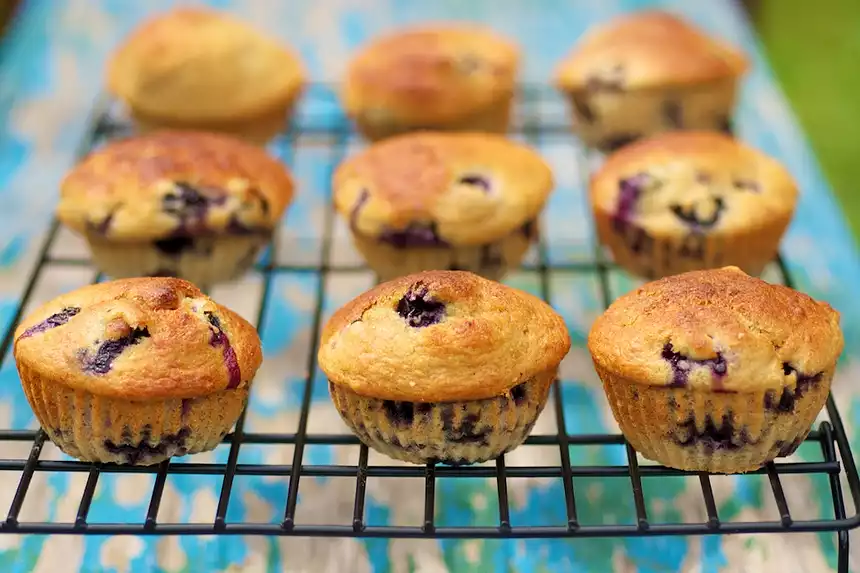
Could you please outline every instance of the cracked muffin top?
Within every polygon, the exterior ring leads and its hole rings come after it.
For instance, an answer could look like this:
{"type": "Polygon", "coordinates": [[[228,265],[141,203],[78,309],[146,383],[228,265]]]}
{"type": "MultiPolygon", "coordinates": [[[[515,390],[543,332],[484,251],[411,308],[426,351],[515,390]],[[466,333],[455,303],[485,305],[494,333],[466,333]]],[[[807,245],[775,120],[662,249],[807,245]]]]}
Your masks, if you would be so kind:
{"type": "Polygon", "coordinates": [[[790,387],[818,377],[834,369],[844,343],[837,312],[827,304],[792,289],[748,276],[735,266],[720,269],[689,272],[651,282],[617,299],[593,325],[588,340],[588,347],[597,366],[615,375],[646,385],[730,392],[753,392],[790,387]]]}
{"type": "Polygon", "coordinates": [[[619,91],[689,85],[718,81],[743,75],[748,67],[748,60],[739,50],[721,41],[712,38],[688,22],[672,14],[655,10],[650,10],[623,16],[589,30],[571,52],[556,68],[556,84],[563,90],[612,90],[619,91]]]}
{"type": "Polygon", "coordinates": [[[107,88],[114,96],[127,103],[137,112],[146,116],[169,120],[177,126],[199,123],[227,123],[258,117],[275,111],[294,98],[305,82],[305,70],[295,54],[277,41],[246,24],[220,12],[202,7],[184,7],[163,13],[142,24],[130,34],[114,53],[107,66],[107,88]]]}
{"type": "Polygon", "coordinates": [[[664,133],[631,144],[612,154],[592,177],[590,185],[591,202],[594,210],[622,223],[633,222],[649,231],[687,231],[717,233],[730,233],[740,229],[755,228],[775,219],[781,219],[793,214],[799,193],[792,176],[778,161],[726,135],[715,132],[678,131],[664,133]]]}
{"type": "Polygon", "coordinates": [[[552,171],[536,151],[501,136],[488,134],[423,132],[397,136],[370,146],[344,161],[334,173],[333,188],[335,206],[357,235],[375,238],[401,246],[477,245],[496,240],[534,221],[542,209],[554,185],[552,171]]]}
{"type": "Polygon", "coordinates": [[[61,196],[57,211],[58,218],[67,226],[80,233],[101,235],[114,240],[147,240],[208,234],[240,234],[269,231],[277,225],[294,193],[293,179],[285,166],[260,148],[225,135],[190,131],[162,131],[110,143],[94,151],[68,173],[61,183],[61,196]]]}
{"type": "Polygon", "coordinates": [[[87,286],[60,296],[38,308],[22,321],[15,332],[14,354],[19,370],[25,369],[77,389],[108,397],[136,400],[201,397],[227,389],[244,388],[250,383],[262,361],[261,343],[255,328],[236,313],[214,302],[189,282],[174,278],[133,278],[87,286]]]}
{"type": "Polygon", "coordinates": [[[342,97],[345,109],[352,115],[378,111],[393,119],[403,121],[448,121],[467,116],[504,97],[508,97],[514,88],[519,64],[519,50],[515,45],[488,29],[474,25],[460,24],[440,24],[405,29],[374,39],[361,49],[348,66],[342,97]]]}
{"type": "Polygon", "coordinates": [[[320,341],[319,364],[332,383],[345,385],[357,394],[372,398],[426,402],[446,402],[497,397],[536,375],[557,367],[569,350],[571,342],[564,320],[545,302],[527,293],[464,271],[428,271],[399,278],[376,287],[354,299],[335,312],[324,328],[320,341]]]}

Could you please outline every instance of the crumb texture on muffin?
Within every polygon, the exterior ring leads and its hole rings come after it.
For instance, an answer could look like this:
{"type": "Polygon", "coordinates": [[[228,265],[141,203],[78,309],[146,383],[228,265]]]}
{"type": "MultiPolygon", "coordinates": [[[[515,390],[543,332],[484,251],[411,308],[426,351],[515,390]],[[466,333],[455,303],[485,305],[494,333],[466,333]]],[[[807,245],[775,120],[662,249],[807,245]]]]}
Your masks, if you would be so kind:
{"type": "Polygon", "coordinates": [[[377,122],[381,120],[429,125],[452,122],[485,109],[500,100],[509,100],[513,91],[519,64],[519,50],[514,44],[488,29],[468,24],[439,24],[405,29],[377,38],[361,49],[348,66],[342,96],[345,108],[350,115],[367,116],[369,121],[377,122]]]}
{"type": "Polygon", "coordinates": [[[794,214],[798,197],[797,187],[790,173],[776,160],[726,135],[714,132],[675,131],[656,135],[629,145],[609,156],[591,180],[590,194],[598,235],[602,243],[608,246],[619,264],[632,272],[651,278],[687,271],[731,265],[738,266],[750,274],[758,274],[775,257],[780,241],[794,214]]]}
{"type": "Polygon", "coordinates": [[[500,136],[487,134],[426,132],[398,136],[373,145],[349,158],[339,166],[333,178],[334,200],[337,210],[349,223],[353,233],[399,248],[479,245],[495,241],[527,225],[533,226],[553,187],[553,178],[550,168],[534,150],[500,136]]]}
{"type": "Polygon", "coordinates": [[[599,370],[637,384],[675,388],[697,388],[726,393],[771,392],[764,397],[773,405],[782,400],[784,388],[800,394],[817,378],[829,378],[844,345],[838,313],[827,304],[785,286],[773,284],[748,276],[735,266],[721,269],[685,273],[649,283],[617,299],[593,325],[588,340],[588,347],[599,370]]]}
{"type": "Polygon", "coordinates": [[[295,54],[273,38],[232,17],[217,11],[200,7],[183,7],[159,15],[135,29],[117,50],[109,62],[107,72],[108,90],[145,116],[165,120],[178,126],[199,123],[227,123],[267,115],[290,103],[304,84],[306,72],[295,54]]]}
{"type": "Polygon", "coordinates": [[[488,399],[506,394],[514,387],[541,372],[556,368],[570,348],[570,339],[564,321],[550,306],[529,294],[462,271],[431,271],[403,277],[382,284],[359,296],[335,312],[324,328],[320,341],[319,364],[332,383],[345,386],[356,394],[383,400],[433,402],[488,399]]]}
{"type": "Polygon", "coordinates": [[[714,82],[741,76],[748,69],[748,60],[739,50],[720,40],[710,37],[692,24],[672,14],[656,10],[647,10],[619,17],[589,31],[559,65],[556,71],[556,83],[564,90],[617,91],[655,88],[714,82]]]}
{"type": "Polygon", "coordinates": [[[140,278],[114,281],[85,287],[58,297],[35,310],[18,327],[15,334],[14,355],[23,379],[39,380],[108,399],[148,401],[204,397],[225,390],[247,389],[262,360],[259,338],[253,326],[231,310],[217,304],[190,283],[176,278],[140,278]]]}
{"type": "Polygon", "coordinates": [[[287,168],[260,148],[224,135],[191,131],[160,131],[111,143],[91,153],[64,178],[61,185],[61,198],[57,211],[58,217],[65,225],[82,234],[117,241],[163,240],[160,250],[181,250],[190,237],[215,234],[246,235],[270,232],[278,223],[294,193],[293,180],[287,168]]]}

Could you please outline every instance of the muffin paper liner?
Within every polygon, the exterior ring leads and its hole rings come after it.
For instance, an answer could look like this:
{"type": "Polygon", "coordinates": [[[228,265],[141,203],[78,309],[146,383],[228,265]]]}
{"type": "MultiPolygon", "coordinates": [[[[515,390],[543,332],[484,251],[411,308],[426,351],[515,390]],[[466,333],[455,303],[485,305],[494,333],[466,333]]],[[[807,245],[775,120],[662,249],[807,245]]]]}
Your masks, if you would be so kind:
{"type": "Polygon", "coordinates": [[[483,245],[455,247],[414,247],[398,248],[374,239],[352,233],[353,242],[357,250],[376,273],[381,282],[402,276],[427,270],[466,270],[492,280],[500,281],[510,270],[518,267],[536,238],[539,231],[535,222],[534,230],[527,233],[518,230],[495,242],[483,245]]]}
{"type": "Polygon", "coordinates": [[[408,132],[429,130],[440,131],[473,131],[491,133],[506,133],[509,127],[513,104],[513,92],[495,101],[489,105],[469,115],[448,123],[412,123],[398,122],[388,117],[383,113],[377,115],[361,114],[354,116],[353,120],[358,130],[364,138],[372,142],[408,132]]]}
{"type": "Polygon", "coordinates": [[[364,397],[355,393],[341,384],[329,383],[331,397],[345,423],[365,445],[389,457],[416,464],[439,462],[455,465],[478,463],[492,459],[519,446],[528,436],[547,401],[549,390],[557,374],[554,369],[539,374],[522,383],[503,395],[491,398],[456,402],[421,403],[383,400],[364,397]]]}
{"type": "Polygon", "coordinates": [[[595,89],[563,90],[573,121],[573,129],[587,146],[610,152],[631,141],[674,129],[728,131],[736,101],[736,79],[731,80],[705,84],[696,84],[681,88],[626,90],[622,87],[609,86],[595,89]]]}
{"type": "Polygon", "coordinates": [[[142,401],[102,397],[86,391],[72,389],[58,381],[47,378],[19,363],[18,368],[25,395],[42,427],[52,442],[68,455],[84,461],[146,466],[157,464],[171,457],[197,453],[214,449],[234,425],[245,406],[249,392],[249,387],[225,390],[197,398],[142,401]]]}
{"type": "Polygon", "coordinates": [[[614,416],[626,438],[635,449],[647,458],[676,469],[726,474],[753,471],[776,458],[791,455],[805,439],[824,404],[830,389],[834,369],[824,372],[816,382],[803,390],[793,401],[793,408],[779,408],[780,393],[766,390],[747,393],[733,393],[645,385],[610,373],[599,367],[595,367],[601,379],[614,416]]]}
{"type": "Polygon", "coordinates": [[[171,276],[185,279],[200,287],[205,287],[237,278],[250,269],[271,237],[263,234],[245,235],[203,236],[194,238],[194,245],[174,255],[159,250],[150,242],[135,243],[115,242],[98,237],[88,236],[87,240],[95,266],[113,279],[147,276],[171,276]]]}
{"type": "Polygon", "coordinates": [[[730,265],[737,266],[751,276],[759,276],[768,264],[775,259],[781,239],[791,219],[791,215],[775,218],[766,224],[730,235],[716,236],[709,233],[687,232],[681,229],[672,234],[660,234],[649,232],[634,222],[628,222],[621,226],[614,224],[609,214],[595,211],[594,216],[600,242],[610,250],[613,260],[624,269],[634,274],[651,280],[695,270],[712,269],[730,265]]]}

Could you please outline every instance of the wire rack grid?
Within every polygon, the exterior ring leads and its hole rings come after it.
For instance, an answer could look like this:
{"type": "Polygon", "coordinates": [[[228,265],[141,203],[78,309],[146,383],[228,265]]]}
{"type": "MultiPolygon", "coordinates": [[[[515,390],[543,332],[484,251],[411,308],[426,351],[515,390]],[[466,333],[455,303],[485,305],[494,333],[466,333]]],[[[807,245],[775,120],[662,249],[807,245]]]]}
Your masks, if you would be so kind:
{"type": "MultiPolygon", "coordinates": [[[[67,458],[42,460],[48,436],[41,430],[0,429],[0,453],[7,444],[31,444],[28,456],[0,458],[0,472],[18,472],[20,476],[4,520],[0,521],[0,534],[79,534],[200,535],[223,534],[332,537],[429,538],[568,538],[802,532],[835,532],[838,542],[838,571],[848,572],[848,531],[860,524],[860,480],[841,418],[832,396],[827,399],[826,416],[806,439],[821,453],[821,460],[772,462],[751,475],[766,476],[779,514],[775,520],[733,521],[721,519],[710,476],[639,463],[636,453],[620,434],[569,433],[563,398],[564,383],[555,383],[545,416],[554,417],[556,433],[530,436],[521,448],[539,446],[557,448],[559,464],[539,466],[506,466],[505,455],[490,463],[467,467],[432,465],[425,467],[369,463],[374,455],[351,434],[325,434],[308,431],[313,389],[326,384],[315,362],[315,345],[310,343],[296,431],[287,433],[245,431],[246,410],[223,442],[228,451],[223,463],[197,462],[194,456],[149,467],[90,464],[67,458]],[[437,480],[445,478],[482,478],[496,481],[498,521],[491,525],[439,525],[436,518],[437,480]],[[147,473],[155,476],[145,518],[139,523],[93,523],[88,518],[98,484],[105,474],[147,473]],[[372,525],[366,518],[367,482],[373,478],[409,478],[423,481],[423,516],[417,525],[372,525]],[[67,522],[19,520],[33,477],[42,472],[87,474],[74,519],[67,522]],[[178,475],[211,476],[221,480],[214,520],[206,523],[171,523],[158,519],[167,477],[178,475]],[[695,523],[659,523],[649,518],[643,478],[688,476],[698,481],[707,518],[695,523]],[[578,478],[629,479],[635,514],[629,524],[585,524],[577,510],[577,498],[583,494],[573,486],[578,478]],[[549,478],[562,480],[565,522],[557,525],[519,525],[511,520],[510,479],[549,478]],[[228,510],[237,476],[269,476],[287,479],[282,518],[270,524],[229,521],[228,510]],[[354,479],[351,523],[303,523],[296,515],[301,484],[313,477],[354,479]],[[821,476],[826,480],[832,500],[833,515],[817,519],[793,519],[780,477],[791,475],[821,476]],[[307,463],[305,449],[316,445],[358,447],[357,464],[329,465],[307,463]],[[242,446],[291,445],[291,464],[239,463],[242,446]],[[599,446],[614,446],[625,449],[626,464],[592,465],[572,462],[571,450],[599,446]],[[849,488],[851,515],[846,508],[842,482],[849,488]]],[[[318,191],[324,203],[319,261],[281,264],[276,252],[282,242],[275,238],[255,269],[261,282],[256,324],[260,330],[273,326],[266,321],[267,301],[278,273],[305,273],[315,277],[315,301],[309,321],[311,341],[317,341],[325,312],[326,283],[332,275],[368,272],[361,263],[339,265],[334,254],[337,223],[324,182],[318,191]]],[[[344,157],[355,134],[336,106],[332,86],[317,84],[309,87],[305,109],[275,144],[288,164],[298,140],[317,142],[331,169],[344,157]]],[[[550,255],[551,246],[542,237],[522,270],[536,275],[539,294],[549,302],[552,298],[551,270],[594,276],[603,308],[612,301],[610,278],[613,267],[599,248],[590,246],[586,257],[563,262],[550,255]]],[[[522,86],[512,135],[536,145],[551,138],[573,138],[562,112],[546,113],[540,109],[557,95],[545,86],[522,86]]],[[[45,271],[56,266],[91,268],[86,258],[56,256],[55,251],[62,229],[53,221],[23,290],[17,312],[0,340],[0,362],[9,360],[15,326],[25,312],[45,271]]],[[[109,101],[95,106],[89,129],[75,157],[79,158],[106,141],[132,132],[109,101]]],[[[581,164],[585,175],[599,159],[582,151],[569,159],[581,164]]],[[[793,283],[786,264],[780,259],[775,264],[777,278],[790,287],[793,283]]],[[[104,279],[94,270],[93,283],[104,279]]]]}

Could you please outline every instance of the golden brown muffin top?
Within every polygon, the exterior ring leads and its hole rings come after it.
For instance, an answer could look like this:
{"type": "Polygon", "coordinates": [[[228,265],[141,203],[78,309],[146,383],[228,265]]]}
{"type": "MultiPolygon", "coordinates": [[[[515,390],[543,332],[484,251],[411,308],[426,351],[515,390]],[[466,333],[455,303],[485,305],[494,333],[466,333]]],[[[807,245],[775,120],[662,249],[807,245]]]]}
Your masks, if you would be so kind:
{"type": "Polygon", "coordinates": [[[305,72],[301,63],[292,52],[275,40],[246,24],[218,11],[200,7],[183,7],[160,14],[136,28],[115,51],[107,66],[107,87],[112,94],[147,116],[184,124],[230,122],[264,115],[275,110],[294,97],[305,81],[305,72]]]}
{"type": "Polygon", "coordinates": [[[344,161],[337,169],[333,178],[334,203],[339,213],[348,220],[354,233],[408,246],[473,245],[491,242],[534,220],[542,209],[553,187],[552,171],[536,151],[498,135],[471,133],[416,132],[391,138],[372,145],[344,161]]]}
{"type": "Polygon", "coordinates": [[[686,387],[702,390],[752,392],[793,386],[803,379],[809,379],[834,368],[844,343],[837,312],[827,304],[792,289],[748,276],[736,267],[690,272],[651,282],[617,299],[593,325],[587,342],[596,366],[642,385],[686,387]]]}
{"type": "Polygon", "coordinates": [[[395,121],[421,122],[445,122],[469,115],[511,94],[515,84],[519,63],[519,48],[489,29],[469,24],[440,24],[404,29],[372,40],[358,52],[348,66],[342,96],[345,109],[352,115],[368,113],[381,113],[395,121]]]}
{"type": "Polygon", "coordinates": [[[680,86],[718,81],[743,75],[748,67],[748,61],[742,52],[727,44],[712,38],[690,23],[674,15],[657,10],[649,10],[619,17],[589,30],[572,51],[556,68],[556,83],[560,89],[574,91],[584,89],[598,90],[602,89],[627,90],[680,86]]]}
{"type": "Polygon", "coordinates": [[[548,304],[529,294],[463,271],[428,271],[399,278],[382,284],[359,296],[335,312],[323,329],[318,357],[320,366],[332,383],[344,385],[360,395],[380,399],[426,402],[443,402],[491,398],[501,395],[537,374],[557,367],[569,350],[571,342],[564,321],[548,304]]]}
{"type": "Polygon", "coordinates": [[[113,240],[137,241],[170,237],[228,233],[240,234],[269,231],[276,226],[292,198],[294,190],[292,177],[285,166],[260,148],[225,135],[188,131],[162,131],[110,143],[92,153],[68,173],[61,183],[61,199],[57,209],[58,219],[77,232],[105,236],[113,240]]]}
{"type": "Polygon", "coordinates": [[[611,155],[591,179],[590,192],[592,208],[622,222],[633,222],[647,231],[658,234],[672,234],[684,232],[699,232],[717,236],[757,227],[792,214],[798,198],[798,191],[792,176],[778,161],[722,133],[711,132],[678,131],[664,133],[627,145],[611,155]]]}
{"type": "Polygon", "coordinates": [[[22,321],[15,332],[14,354],[17,365],[70,388],[108,397],[132,400],[151,400],[200,397],[233,388],[244,388],[250,383],[262,361],[261,342],[254,327],[234,312],[214,302],[189,282],[174,278],[133,278],[87,286],[60,296],[38,308],[22,321]]]}

